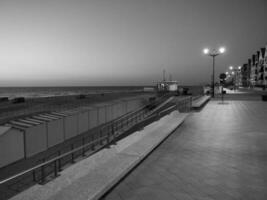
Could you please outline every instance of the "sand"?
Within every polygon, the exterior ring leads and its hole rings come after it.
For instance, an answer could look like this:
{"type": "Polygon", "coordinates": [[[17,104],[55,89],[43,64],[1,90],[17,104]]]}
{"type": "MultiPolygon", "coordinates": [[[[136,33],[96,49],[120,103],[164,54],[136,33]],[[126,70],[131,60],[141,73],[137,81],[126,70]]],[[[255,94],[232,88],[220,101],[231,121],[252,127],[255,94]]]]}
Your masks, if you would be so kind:
{"type": "Polygon", "coordinates": [[[58,111],[67,110],[75,108],[82,106],[93,106],[100,103],[113,101],[114,100],[122,100],[126,98],[133,97],[137,97],[144,96],[142,97],[147,98],[156,94],[152,93],[138,92],[118,92],[116,93],[109,93],[91,94],[83,96],[75,95],[63,96],[49,97],[29,99],[26,99],[26,102],[20,103],[15,104],[10,101],[8,102],[4,102],[0,103],[0,124],[3,124],[12,119],[31,115],[41,113],[53,111],[58,111]]]}

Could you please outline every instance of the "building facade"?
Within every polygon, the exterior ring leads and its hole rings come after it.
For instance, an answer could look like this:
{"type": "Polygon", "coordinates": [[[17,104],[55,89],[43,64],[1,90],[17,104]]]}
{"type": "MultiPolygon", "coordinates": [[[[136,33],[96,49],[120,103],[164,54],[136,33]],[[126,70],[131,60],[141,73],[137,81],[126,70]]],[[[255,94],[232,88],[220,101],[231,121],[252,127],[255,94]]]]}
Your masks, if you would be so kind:
{"type": "Polygon", "coordinates": [[[244,87],[257,87],[264,88],[264,90],[267,86],[267,45],[263,48],[262,48],[254,54],[252,56],[249,60],[248,58],[248,62],[242,66],[241,73],[241,85],[244,87]]]}

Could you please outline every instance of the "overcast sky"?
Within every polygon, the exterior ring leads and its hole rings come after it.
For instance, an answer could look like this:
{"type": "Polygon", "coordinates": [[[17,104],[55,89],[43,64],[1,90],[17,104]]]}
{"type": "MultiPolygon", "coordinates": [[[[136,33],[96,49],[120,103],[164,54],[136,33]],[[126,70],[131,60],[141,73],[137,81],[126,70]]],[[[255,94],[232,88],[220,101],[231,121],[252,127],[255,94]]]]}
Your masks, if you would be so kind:
{"type": "Polygon", "coordinates": [[[83,85],[87,86],[96,85],[151,85],[162,78],[162,72],[164,68],[167,73],[166,78],[171,73],[173,79],[177,80],[182,84],[198,84],[210,82],[212,59],[203,55],[202,49],[206,47],[216,48],[222,45],[227,49],[226,54],[216,57],[216,68],[217,74],[224,72],[229,65],[237,66],[247,62],[248,58],[260,48],[267,44],[267,0],[86,0],[0,0],[0,86],[50,86],[83,85]]]}

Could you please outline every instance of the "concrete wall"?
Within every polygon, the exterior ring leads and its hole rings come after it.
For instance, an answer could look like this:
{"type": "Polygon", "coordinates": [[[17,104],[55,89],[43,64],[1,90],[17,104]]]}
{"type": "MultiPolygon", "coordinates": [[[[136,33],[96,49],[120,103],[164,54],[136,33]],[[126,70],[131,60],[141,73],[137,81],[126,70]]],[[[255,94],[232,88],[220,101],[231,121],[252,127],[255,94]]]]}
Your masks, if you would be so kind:
{"type": "Polygon", "coordinates": [[[20,130],[9,127],[1,126],[0,129],[0,168],[12,163],[16,161],[24,158],[24,149],[23,134],[20,130]]]}

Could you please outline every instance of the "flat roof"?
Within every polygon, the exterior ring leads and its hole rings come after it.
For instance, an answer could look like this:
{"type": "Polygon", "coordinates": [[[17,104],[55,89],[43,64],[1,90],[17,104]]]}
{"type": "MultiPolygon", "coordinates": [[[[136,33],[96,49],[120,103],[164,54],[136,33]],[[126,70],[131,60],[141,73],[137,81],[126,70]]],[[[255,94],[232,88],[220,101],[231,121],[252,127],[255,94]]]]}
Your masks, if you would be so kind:
{"type": "Polygon", "coordinates": [[[27,120],[38,123],[44,123],[44,121],[39,120],[32,118],[24,118],[27,120]]]}
{"type": "Polygon", "coordinates": [[[56,120],[56,119],[60,119],[60,117],[58,116],[46,114],[41,114],[38,116],[45,117],[56,120]]]}
{"type": "Polygon", "coordinates": [[[46,121],[53,121],[53,119],[47,117],[37,116],[33,116],[34,120],[35,119],[46,121]]]}
{"type": "Polygon", "coordinates": [[[20,122],[23,122],[28,123],[34,125],[38,125],[42,123],[40,122],[36,122],[29,120],[23,119],[19,119],[20,122]]]}
{"type": "Polygon", "coordinates": [[[28,128],[33,126],[33,125],[28,123],[17,121],[9,121],[8,123],[12,125],[15,124],[13,125],[21,126],[23,128],[28,128]]]}
{"type": "Polygon", "coordinates": [[[62,117],[67,116],[69,116],[67,114],[60,112],[51,112],[51,114],[58,116],[64,116],[62,117]]]}
{"type": "Polygon", "coordinates": [[[79,112],[76,110],[77,111],[73,110],[68,110],[61,113],[72,115],[70,114],[77,114],[79,112]]]}

